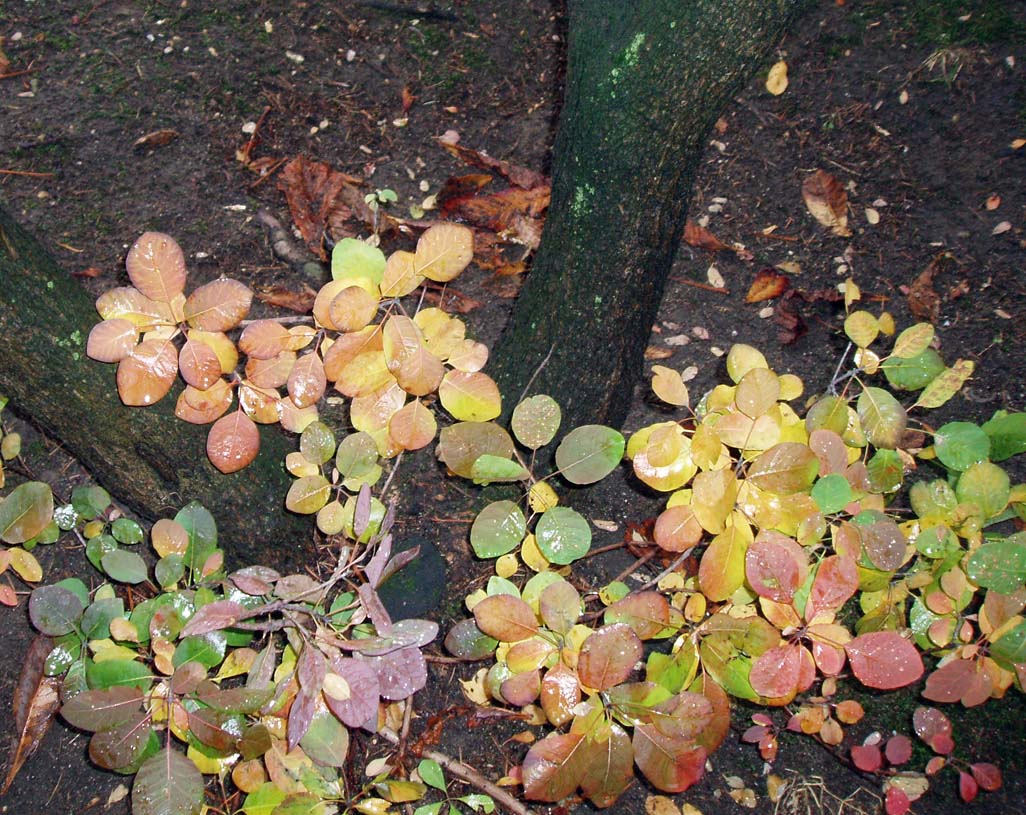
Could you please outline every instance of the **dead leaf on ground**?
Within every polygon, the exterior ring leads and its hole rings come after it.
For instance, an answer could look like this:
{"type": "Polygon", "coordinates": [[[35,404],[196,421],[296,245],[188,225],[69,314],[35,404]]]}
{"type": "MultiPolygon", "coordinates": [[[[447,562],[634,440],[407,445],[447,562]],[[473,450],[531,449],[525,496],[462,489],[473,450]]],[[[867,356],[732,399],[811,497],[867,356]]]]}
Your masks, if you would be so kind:
{"type": "Polygon", "coordinates": [[[451,287],[445,286],[434,286],[428,284],[424,297],[425,301],[432,303],[446,311],[466,314],[478,308],[482,305],[481,301],[474,299],[451,287]]]}
{"type": "Polygon", "coordinates": [[[667,359],[673,355],[674,351],[670,348],[658,346],[648,346],[644,353],[644,358],[647,360],[667,359]]]}
{"type": "Polygon", "coordinates": [[[303,314],[311,312],[316,298],[316,292],[306,285],[302,291],[294,291],[282,286],[270,286],[257,291],[255,295],[259,301],[272,305],[288,309],[303,314]]]}
{"type": "Polygon", "coordinates": [[[6,73],[9,69],[11,64],[9,60],[4,53],[2,49],[0,49],[0,74],[6,73]]]}
{"type": "Polygon", "coordinates": [[[690,246],[711,251],[719,251],[731,248],[716,237],[707,229],[688,219],[685,224],[683,239],[690,246]]]}
{"type": "Polygon", "coordinates": [[[50,727],[60,706],[60,695],[61,679],[54,677],[46,677],[43,673],[46,658],[52,649],[54,643],[49,637],[36,636],[24,657],[21,672],[13,694],[12,707],[16,732],[16,740],[12,745],[10,756],[10,767],[0,794],[6,793],[26,760],[37,750],[50,727]]]}
{"type": "Polygon", "coordinates": [[[745,302],[754,303],[776,298],[782,295],[790,287],[790,279],[773,268],[764,268],[756,276],[745,298],[745,302]]]}
{"type": "Polygon", "coordinates": [[[921,272],[913,283],[908,287],[907,300],[910,310],[915,317],[922,320],[936,323],[939,318],[941,301],[940,297],[933,287],[934,278],[941,268],[942,262],[951,256],[947,253],[942,253],[932,260],[928,266],[921,272]]]}
{"type": "Polygon", "coordinates": [[[172,129],[163,129],[151,132],[137,139],[133,144],[134,149],[139,150],[164,146],[180,136],[178,132],[172,129]]]}
{"type": "Polygon", "coordinates": [[[96,277],[102,274],[102,270],[96,267],[89,267],[85,269],[77,271],[72,271],[71,275],[75,277],[90,278],[96,277]]]}
{"type": "Polygon", "coordinates": [[[847,194],[843,185],[832,175],[822,170],[818,170],[805,179],[802,186],[802,196],[808,210],[819,223],[831,229],[834,234],[842,237],[852,235],[847,225],[847,209],[848,205],[847,194]]]}
{"type": "Polygon", "coordinates": [[[409,111],[417,97],[412,92],[408,85],[404,85],[401,95],[402,105],[402,111],[404,114],[409,112],[409,111]]]}
{"type": "Polygon", "coordinates": [[[456,140],[458,136],[450,131],[446,134],[436,139],[438,145],[458,159],[471,166],[494,171],[506,179],[515,186],[524,189],[532,189],[538,187],[545,187],[549,186],[549,180],[546,176],[531,169],[493,158],[484,153],[459,145],[456,140]]]}
{"type": "Polygon", "coordinates": [[[992,211],[997,209],[1001,203],[1001,199],[999,195],[995,194],[992,194],[986,199],[985,206],[988,211],[992,211]]]}
{"type": "Polygon", "coordinates": [[[784,93],[788,85],[788,67],[785,61],[777,61],[771,68],[768,74],[766,82],[766,90],[773,95],[778,96],[784,93]]]}

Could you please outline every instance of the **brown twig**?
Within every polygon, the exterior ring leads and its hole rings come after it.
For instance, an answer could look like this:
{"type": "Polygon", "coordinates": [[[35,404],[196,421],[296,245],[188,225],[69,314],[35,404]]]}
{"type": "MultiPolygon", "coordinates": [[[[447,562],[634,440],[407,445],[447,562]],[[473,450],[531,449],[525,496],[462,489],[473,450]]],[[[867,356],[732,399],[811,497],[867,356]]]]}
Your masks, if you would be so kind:
{"type": "MultiPolygon", "coordinates": [[[[48,178],[55,177],[55,173],[49,172],[38,172],[24,171],[9,169],[0,169],[0,175],[8,175],[29,177],[36,178],[48,178]]],[[[4,76],[0,76],[0,79],[5,78],[4,76]]]]}
{"type": "Polygon", "coordinates": [[[0,74],[0,80],[13,78],[35,72],[37,69],[33,67],[28,67],[28,68],[16,71],[0,74]]]}
{"type": "Polygon", "coordinates": [[[677,276],[670,276],[673,281],[704,290],[729,296],[730,292],[727,288],[713,286],[713,285],[677,276]]]}
{"type": "MultiPolygon", "coordinates": [[[[533,815],[532,811],[508,792],[487,779],[476,770],[460,761],[440,752],[424,748],[421,752],[422,757],[435,761],[453,775],[489,795],[498,804],[502,806],[515,815],[533,815]]],[[[382,728],[378,734],[393,745],[399,747],[401,737],[389,728],[382,728]]]]}
{"type": "Polygon", "coordinates": [[[323,284],[327,276],[327,271],[322,263],[314,259],[303,249],[295,244],[286,229],[276,217],[266,210],[259,210],[256,216],[257,222],[266,227],[272,250],[276,257],[285,262],[319,285],[323,284]]]}

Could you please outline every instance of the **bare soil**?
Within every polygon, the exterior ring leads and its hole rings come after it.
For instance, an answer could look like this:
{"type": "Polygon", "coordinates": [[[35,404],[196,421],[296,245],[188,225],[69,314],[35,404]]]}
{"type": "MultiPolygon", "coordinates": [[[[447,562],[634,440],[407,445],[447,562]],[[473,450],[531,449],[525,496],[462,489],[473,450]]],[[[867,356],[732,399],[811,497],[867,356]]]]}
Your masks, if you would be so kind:
{"type": "MultiPolygon", "coordinates": [[[[253,156],[281,158],[303,154],[366,180],[369,189],[394,189],[399,215],[466,169],[435,145],[434,138],[455,129],[464,145],[545,172],[561,93],[565,13],[559,2],[487,0],[305,2],[161,0],[101,0],[93,4],[8,0],[0,5],[0,48],[9,61],[0,78],[0,200],[93,292],[124,283],[125,250],[144,229],[167,231],[183,244],[194,279],[228,274],[254,287],[303,286],[295,271],[273,255],[254,214],[263,207],[289,218],[274,177],[261,179],[235,158],[250,138],[244,126],[260,121],[253,156]],[[161,129],[175,132],[165,144],[136,144],[161,129]]],[[[699,394],[725,376],[720,353],[739,340],[761,347],[775,369],[801,375],[810,394],[826,386],[843,346],[837,305],[792,299],[806,330],[797,337],[781,302],[745,303],[746,291],[761,268],[796,263],[790,287],[808,294],[828,290],[852,275],[867,296],[910,322],[907,290],[930,265],[943,354],[976,361],[977,376],[938,418],[986,419],[997,409],[1026,410],[1026,380],[1019,374],[1026,344],[1026,151],[1010,145],[1026,135],[1026,11],[1002,0],[824,0],[813,7],[723,116],[709,143],[689,211],[724,242],[744,244],[744,254],[682,247],[651,342],[655,363],[699,369],[689,388],[699,394]],[[801,200],[801,182],[814,169],[828,170],[848,188],[852,237],[836,237],[812,221],[801,200]],[[779,58],[788,62],[790,85],[780,97],[765,91],[766,69],[779,58]],[[722,276],[726,291],[709,290],[710,265],[722,276]]],[[[444,624],[461,616],[462,596],[489,575],[489,565],[474,561],[465,540],[475,496],[443,478],[428,457],[405,470],[401,532],[435,540],[449,567],[447,592],[437,616],[444,624]]],[[[9,814],[127,812],[126,802],[108,804],[110,793],[126,779],[89,768],[83,737],[58,723],[0,804],[9,814]]],[[[465,705],[456,682],[473,671],[441,665],[418,700],[415,732],[435,713],[451,711],[438,749],[464,757],[492,778],[518,763],[527,747],[510,737],[527,728],[518,721],[478,722],[453,706],[465,705]]],[[[1007,786],[971,805],[979,813],[1017,812],[1026,789],[1022,696],[1012,691],[1008,699],[956,717],[961,755],[1002,765],[1007,786]]],[[[802,779],[809,794],[782,812],[873,812],[880,781],[856,772],[810,738],[786,736],[773,771],[802,779]]],[[[756,813],[775,812],[765,793],[763,761],[733,734],[715,755],[707,778],[682,797],[706,813],[734,811],[726,778],[736,776],[757,792],[756,813]]],[[[622,539],[625,527],[656,514],[659,499],[623,474],[572,500],[590,517],[616,521],[618,532],[596,533],[596,547],[622,539]]],[[[501,327],[516,284],[472,267],[456,285],[481,304],[466,316],[477,337],[490,342],[501,327]]],[[[27,475],[54,480],[65,494],[89,477],[47,440],[24,425],[27,475]]],[[[19,662],[30,638],[23,605],[3,612],[0,709],[8,710],[19,662]]],[[[865,699],[871,714],[854,735],[908,728],[916,691],[865,699]]],[[[37,551],[51,579],[82,568],[79,549],[65,541],[37,551]]],[[[914,811],[947,813],[960,807],[948,774],[914,811]]],[[[626,554],[589,559],[585,578],[600,586],[631,562],[626,554]]],[[[625,429],[642,426],[660,411],[643,385],[625,429]]],[[[638,781],[617,805],[617,812],[641,813],[651,789],[638,781]]],[[[752,711],[738,705],[733,720],[741,731],[752,711]]],[[[584,804],[550,811],[589,811],[584,804]]],[[[370,754],[385,748],[364,740],[370,754]]]]}

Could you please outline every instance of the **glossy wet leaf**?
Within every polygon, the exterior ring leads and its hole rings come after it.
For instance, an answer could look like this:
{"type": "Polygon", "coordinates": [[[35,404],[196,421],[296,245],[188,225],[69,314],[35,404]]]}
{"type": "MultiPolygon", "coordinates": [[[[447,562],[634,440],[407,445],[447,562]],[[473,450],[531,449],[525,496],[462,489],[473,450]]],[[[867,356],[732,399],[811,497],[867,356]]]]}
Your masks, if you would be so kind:
{"type": "Polygon", "coordinates": [[[990,589],[1003,594],[1011,594],[1019,590],[1026,580],[1026,533],[1017,533],[1003,540],[985,543],[975,550],[969,558],[966,570],[968,577],[978,586],[990,589]]]}
{"type": "Polygon", "coordinates": [[[184,255],[179,245],[171,236],[157,232],[145,232],[135,241],[126,258],[126,268],[132,284],[145,296],[155,301],[168,302],[183,291],[187,275],[184,255]]]}
{"type": "Polygon", "coordinates": [[[452,655],[462,659],[473,660],[484,658],[495,651],[498,641],[482,632],[477,628],[476,621],[471,618],[465,618],[449,629],[444,641],[445,647],[452,655]]]}
{"type": "Polygon", "coordinates": [[[540,703],[550,723],[558,727],[573,719],[573,710],[581,700],[582,693],[576,673],[559,662],[545,673],[541,681],[540,703]]]}
{"type": "Polygon", "coordinates": [[[30,540],[40,534],[50,522],[53,516],[53,497],[50,485],[37,481],[30,481],[19,485],[0,501],[0,540],[9,544],[18,544],[30,540]]]}
{"type": "Polygon", "coordinates": [[[527,448],[535,450],[551,442],[559,428],[561,421],[561,410],[558,403],[548,395],[540,394],[525,399],[517,405],[513,412],[510,426],[516,439],[527,448]]]}
{"type": "Polygon", "coordinates": [[[908,358],[890,357],[881,364],[881,368],[888,382],[892,387],[902,390],[920,390],[928,385],[946,369],[944,363],[938,352],[931,348],[927,348],[915,356],[908,358]]]}
{"type": "Polygon", "coordinates": [[[424,687],[427,680],[427,671],[425,659],[419,648],[407,647],[378,657],[367,657],[366,660],[376,672],[379,680],[381,696],[386,699],[393,700],[406,699],[424,687]]]}
{"type": "Polygon", "coordinates": [[[83,602],[72,592],[62,586],[48,585],[34,589],[29,599],[29,616],[34,627],[42,633],[51,636],[60,636],[73,631],[81,618],[84,610],[83,602]]]}
{"type": "Polygon", "coordinates": [[[199,390],[206,390],[214,385],[220,379],[222,371],[221,364],[217,356],[211,347],[205,343],[190,339],[183,346],[179,354],[179,368],[183,379],[190,385],[199,390]]]}
{"type": "Polygon", "coordinates": [[[318,352],[312,351],[298,357],[290,372],[286,383],[288,392],[295,406],[300,409],[315,405],[325,393],[327,382],[323,364],[318,352]]]}
{"type": "Polygon", "coordinates": [[[414,262],[417,272],[430,280],[438,282],[446,282],[458,276],[473,259],[474,239],[473,233],[467,226],[447,222],[434,224],[420,236],[416,248],[414,262]]]}
{"type": "Polygon", "coordinates": [[[643,640],[651,639],[664,631],[670,623],[671,610],[668,602],[662,594],[656,591],[642,591],[627,596],[607,607],[602,618],[606,624],[623,623],[629,626],[643,640]]]}
{"type": "Polygon", "coordinates": [[[148,570],[145,562],[139,554],[121,549],[117,549],[102,555],[101,562],[103,571],[111,578],[119,582],[131,584],[138,584],[148,579],[148,570]]]}
{"type": "Polygon", "coordinates": [[[687,505],[677,505],[664,510],[657,518],[653,533],[653,539],[662,548],[672,552],[683,552],[695,546],[702,538],[704,531],[692,507],[687,505]]]}
{"type": "Polygon", "coordinates": [[[699,583],[704,594],[712,601],[719,602],[726,600],[743,584],[745,572],[745,558],[748,547],[752,541],[752,535],[749,527],[736,524],[715,537],[705,549],[699,565],[699,583]]]}
{"type": "Polygon", "coordinates": [[[689,396],[687,387],[678,371],[664,366],[654,365],[652,369],[653,376],[651,385],[653,391],[659,399],[668,404],[678,406],[687,406],[689,402],[689,396]]]}
{"type": "Polygon", "coordinates": [[[41,580],[43,576],[42,567],[34,555],[30,552],[19,547],[8,549],[11,569],[23,580],[27,582],[37,582],[41,580]]]}
{"type": "Polygon", "coordinates": [[[754,691],[762,696],[772,698],[791,697],[800,689],[799,685],[803,662],[809,654],[803,647],[787,643],[783,643],[761,654],[752,665],[749,678],[754,691]]]}
{"type": "Polygon", "coordinates": [[[631,627],[623,623],[616,623],[602,627],[586,639],[582,645],[577,665],[578,675],[583,684],[598,691],[606,690],[626,680],[633,671],[635,663],[641,660],[643,653],[642,641],[631,627]]]}
{"type": "Polygon", "coordinates": [[[532,746],[525,757],[522,770],[525,796],[529,799],[551,802],[558,802],[576,790],[583,774],[586,770],[585,753],[582,747],[586,737],[581,733],[550,734],[532,746]]]}
{"type": "Polygon", "coordinates": [[[738,481],[730,468],[699,472],[692,481],[693,496],[691,505],[697,519],[704,529],[714,535],[721,533],[726,527],[726,522],[734,508],[738,490],[738,481]]]}
{"type": "Polygon", "coordinates": [[[438,395],[442,405],[456,420],[468,422],[484,422],[496,418],[501,413],[501,397],[494,381],[484,373],[450,370],[443,378],[438,387],[438,395]]]}
{"type": "Polygon", "coordinates": [[[518,598],[504,594],[487,597],[474,606],[473,612],[479,631],[502,642],[515,642],[528,638],[538,630],[538,624],[534,612],[528,604],[518,598]]]}
{"type": "Polygon", "coordinates": [[[484,485],[497,482],[505,482],[524,481],[530,478],[530,474],[519,462],[495,456],[484,454],[474,462],[471,472],[471,478],[475,484],[484,485]]]}
{"type": "Polygon", "coordinates": [[[853,674],[864,684],[875,689],[890,690],[906,686],[918,680],[925,671],[921,657],[915,646],[895,632],[881,631],[859,635],[844,646],[853,674]]]}
{"type": "Polygon", "coordinates": [[[706,751],[689,740],[675,738],[661,731],[653,725],[642,725],[635,728],[632,743],[637,765],[649,782],[662,791],[675,793],[682,792],[700,780],[705,771],[706,751]]]}
{"type": "Polygon", "coordinates": [[[866,387],[857,400],[857,412],[867,439],[876,447],[891,449],[898,447],[904,432],[907,421],[907,414],[902,406],[892,394],[880,388],[866,387]]]}
{"type": "Polygon", "coordinates": [[[471,528],[470,537],[471,544],[477,556],[483,558],[491,558],[498,557],[511,551],[522,541],[526,531],[526,520],[518,505],[510,501],[498,501],[488,505],[478,514],[471,528]]]}
{"type": "Polygon", "coordinates": [[[976,504],[985,519],[992,517],[1006,508],[1010,493],[1010,483],[1008,475],[1002,467],[986,461],[970,465],[959,477],[955,492],[959,502],[976,504]]]}
{"type": "Polygon", "coordinates": [[[239,338],[238,345],[240,351],[251,357],[258,359],[272,359],[288,348],[290,335],[285,327],[275,320],[266,319],[255,321],[245,326],[239,338]]]}
{"type": "Polygon", "coordinates": [[[982,425],[982,429],[988,436],[990,440],[990,459],[995,462],[1005,460],[1019,453],[1026,452],[1026,413],[1008,413],[1004,411],[998,411],[991,419],[982,425]]]}
{"type": "Polygon", "coordinates": [[[804,550],[792,539],[779,533],[770,531],[760,533],[748,548],[745,561],[746,579],[759,595],[780,603],[789,603],[808,575],[808,561],[804,550]]]}
{"type": "Polygon", "coordinates": [[[128,356],[137,344],[138,336],[138,327],[127,319],[115,318],[97,323],[90,331],[86,348],[87,355],[92,359],[109,363],[118,362],[128,356]]]}
{"type": "Polygon", "coordinates": [[[313,514],[326,504],[330,496],[331,486],[325,477],[321,475],[305,476],[297,480],[291,485],[286,496],[286,506],[290,511],[302,514],[313,514]]]}
{"type": "Polygon", "coordinates": [[[746,373],[738,384],[735,393],[735,404],[738,410],[743,414],[754,420],[766,414],[776,403],[780,395],[780,381],[778,376],[771,370],[764,368],[754,368],[746,373]]]}
{"type": "Polygon", "coordinates": [[[568,582],[564,580],[559,580],[545,587],[542,591],[539,598],[539,613],[544,624],[551,630],[561,634],[567,634],[577,621],[583,611],[583,605],[579,592],[568,582]]]}
{"type": "Polygon", "coordinates": [[[119,362],[116,376],[118,393],[124,404],[131,406],[143,406],[155,403],[164,397],[170,389],[178,372],[178,351],[170,340],[152,339],[145,340],[133,348],[130,354],[119,362]]]}
{"type": "Polygon", "coordinates": [[[921,706],[916,708],[913,715],[913,724],[916,734],[937,753],[944,754],[950,753],[954,746],[952,738],[952,725],[947,716],[941,710],[931,707],[921,706]]]}
{"type": "Polygon", "coordinates": [[[437,428],[437,424],[432,412],[418,400],[413,400],[392,415],[388,421],[388,432],[393,441],[401,448],[405,450],[414,450],[423,448],[434,440],[437,428]]]}
{"type": "Polygon", "coordinates": [[[172,748],[166,747],[143,763],[136,775],[132,790],[132,815],[200,815],[204,802],[204,788],[203,777],[193,762],[172,748]]]}
{"type": "Polygon", "coordinates": [[[259,451],[260,437],[256,424],[241,409],[219,418],[212,426],[207,437],[206,448],[207,455],[212,464],[221,472],[226,474],[237,472],[250,464],[256,457],[259,451]]]}
{"type": "Polygon", "coordinates": [[[557,506],[543,513],[535,526],[535,536],[538,547],[549,562],[559,565],[567,565],[584,556],[590,549],[592,537],[591,529],[584,517],[571,508],[557,506]]]}
{"type": "Polygon", "coordinates": [[[623,457],[626,443],[624,437],[617,430],[601,425],[583,425],[574,429],[563,438],[556,451],[556,464],[562,476],[572,483],[582,485],[594,483],[602,479],[616,468],[623,457]]]}
{"type": "Polygon", "coordinates": [[[820,561],[808,596],[804,615],[806,620],[811,621],[818,615],[836,612],[854,595],[858,588],[858,571],[854,559],[841,555],[830,555],[820,561]]]}
{"type": "Polygon", "coordinates": [[[585,751],[584,771],[580,779],[580,787],[585,796],[597,807],[602,808],[612,806],[633,780],[634,754],[630,739],[624,729],[615,723],[611,723],[606,739],[587,738],[584,745],[585,751]]]}
{"type": "Polygon", "coordinates": [[[227,331],[237,326],[248,314],[253,295],[250,289],[238,281],[222,278],[197,288],[187,299],[184,311],[185,317],[191,327],[213,332],[227,331]]]}
{"type": "Polygon", "coordinates": [[[365,661],[337,656],[331,663],[331,672],[344,681],[348,695],[325,692],[325,700],[329,709],[348,727],[360,727],[376,720],[381,687],[377,672],[365,661]]]}
{"type": "Polygon", "coordinates": [[[349,733],[345,726],[333,715],[325,710],[315,713],[304,735],[300,741],[300,745],[309,757],[321,765],[336,767],[345,766],[349,748],[349,733]]]}
{"type": "Polygon", "coordinates": [[[761,488],[779,494],[789,494],[804,491],[811,486],[819,470],[819,461],[814,452],[806,445],[795,442],[782,442],[765,451],[749,466],[748,479],[761,488]]]}
{"type": "Polygon", "coordinates": [[[488,454],[511,459],[514,452],[513,442],[508,433],[497,425],[490,422],[461,422],[444,428],[440,431],[437,455],[451,472],[466,478],[471,478],[473,464],[481,455],[488,454]]]}
{"type": "Polygon", "coordinates": [[[958,421],[948,423],[940,427],[934,435],[934,448],[938,459],[947,467],[960,472],[968,469],[971,465],[988,459],[990,452],[990,439],[986,432],[974,423],[958,421]]]}

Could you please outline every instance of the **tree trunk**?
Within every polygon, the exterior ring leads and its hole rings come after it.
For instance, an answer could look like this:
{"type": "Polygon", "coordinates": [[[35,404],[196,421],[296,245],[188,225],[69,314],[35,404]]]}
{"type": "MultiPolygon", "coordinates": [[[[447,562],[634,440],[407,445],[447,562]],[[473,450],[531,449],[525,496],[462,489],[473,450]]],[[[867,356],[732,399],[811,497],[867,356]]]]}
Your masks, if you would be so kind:
{"type": "Polygon", "coordinates": [[[297,567],[312,559],[312,523],[284,510],[284,498],[291,480],[282,467],[283,458],[296,444],[273,427],[262,427],[261,451],[253,465],[228,477],[215,470],[204,454],[207,428],[189,424],[173,416],[177,388],[154,407],[125,407],[116,395],[115,366],[94,362],[85,356],[86,338],[98,318],[92,299],[35,241],[0,208],[0,392],[9,397],[13,407],[49,435],[59,440],[115,497],[146,518],[171,517],[183,504],[196,499],[212,512],[218,524],[220,540],[231,563],[297,567]]]}
{"type": "Polygon", "coordinates": [[[552,196],[540,248],[489,366],[506,399],[507,415],[529,383],[531,393],[550,393],[564,406],[564,428],[591,422],[622,424],[632,399],[633,387],[643,369],[643,354],[682,232],[694,177],[710,128],[726,103],[764,57],[803,3],[793,0],[570,0],[567,82],[554,153],[552,196]]]}

